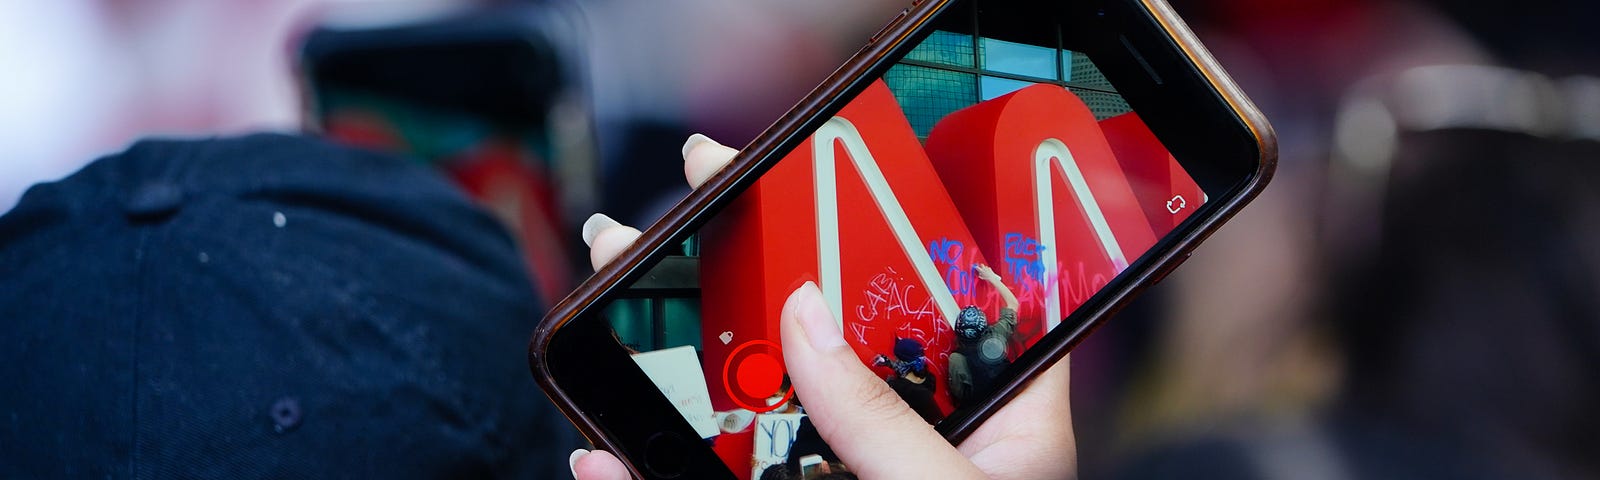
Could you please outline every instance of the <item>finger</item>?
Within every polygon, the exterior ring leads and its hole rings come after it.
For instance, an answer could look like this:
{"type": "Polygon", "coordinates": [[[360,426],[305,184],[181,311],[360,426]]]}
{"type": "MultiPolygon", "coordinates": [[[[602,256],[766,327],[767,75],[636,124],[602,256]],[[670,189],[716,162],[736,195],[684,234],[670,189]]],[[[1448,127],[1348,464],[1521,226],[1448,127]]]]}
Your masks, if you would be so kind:
{"type": "Polygon", "coordinates": [[[640,231],[634,228],[622,225],[604,214],[597,214],[591,216],[582,227],[582,237],[586,244],[590,246],[590,257],[593,268],[598,270],[608,263],[630,245],[641,235],[640,231]]]}
{"type": "MultiPolygon", "coordinates": [[[[1037,401],[1054,403],[1065,406],[1070,399],[1070,356],[1066,356],[1050,367],[1043,373],[1034,378],[1019,396],[1026,396],[1031,400],[1035,397],[1039,397],[1037,401]]],[[[1070,409],[1059,409],[1063,412],[1070,412],[1070,409]]]]}
{"type": "Polygon", "coordinates": [[[697,188],[731,161],[738,151],[730,147],[725,146],[701,134],[694,134],[687,140],[682,149],[685,176],[691,188],[697,188]]]}
{"type": "Polygon", "coordinates": [[[592,451],[577,449],[569,458],[569,465],[575,479],[580,480],[630,480],[631,476],[621,461],[614,456],[607,452],[598,450],[592,451]]]}
{"type": "Polygon", "coordinates": [[[1020,393],[977,428],[957,449],[982,468],[992,478],[1003,479],[1050,478],[1071,478],[1076,470],[1076,452],[1070,405],[1070,356],[1063,359],[1032,380],[1020,393]],[[1015,454],[1025,448],[1031,454],[1020,456],[1015,454]]]}
{"type": "Polygon", "coordinates": [[[889,388],[887,384],[865,367],[843,338],[838,324],[815,284],[808,282],[788,298],[780,318],[783,356],[796,393],[821,436],[850,470],[862,478],[885,479],[982,478],[982,474],[889,388]]]}

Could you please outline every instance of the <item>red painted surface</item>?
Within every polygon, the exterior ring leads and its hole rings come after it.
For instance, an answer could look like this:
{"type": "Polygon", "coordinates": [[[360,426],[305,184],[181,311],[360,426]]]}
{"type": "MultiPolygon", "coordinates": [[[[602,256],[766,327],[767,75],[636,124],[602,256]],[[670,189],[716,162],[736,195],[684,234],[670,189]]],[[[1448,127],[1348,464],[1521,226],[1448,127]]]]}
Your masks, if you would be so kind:
{"type": "Polygon", "coordinates": [[[754,446],[755,427],[753,426],[739,433],[724,433],[715,437],[712,447],[717,456],[725,463],[736,476],[742,480],[749,480],[749,476],[753,463],[752,455],[754,446]]]}
{"type": "Polygon", "coordinates": [[[1136,194],[1154,233],[1159,237],[1169,232],[1190,215],[1203,201],[1205,197],[1201,189],[1135,113],[1128,113],[1101,121],[1100,126],[1136,194]]]}
{"type": "Polygon", "coordinates": [[[1120,271],[1103,247],[1059,164],[1051,163],[1056,265],[1040,265],[1043,254],[1026,247],[1041,238],[1035,186],[1035,152],[1046,139],[1058,139],[1068,148],[1082,173],[1126,259],[1130,262],[1154,244],[1156,239],[1135,196],[1091,112],[1075,95],[1058,86],[1037,85],[952,113],[932,130],[926,148],[985,257],[997,259],[996,271],[1021,301],[1019,331],[1029,346],[1044,334],[1046,298],[1057,296],[1063,317],[1079,306],[1120,271]]]}
{"type": "MultiPolygon", "coordinates": [[[[701,269],[704,364],[719,365],[739,341],[756,338],[779,339],[778,318],[785,299],[803,282],[817,280],[819,270],[815,173],[811,139],[777,164],[703,231],[701,269]],[[717,338],[723,331],[733,331],[735,340],[726,346],[717,338]]],[[[916,338],[924,343],[934,377],[942,379],[953,338],[947,323],[932,301],[933,292],[951,292],[944,281],[930,285],[921,280],[843,145],[835,145],[839,213],[842,317],[845,338],[867,365],[878,354],[891,354],[895,338],[916,338]]],[[[930,244],[956,253],[950,262],[934,262],[938,279],[957,278],[982,259],[954,206],[900,108],[885,85],[878,82],[837,115],[854,123],[915,230],[918,255],[929,255],[930,244]]],[[[720,411],[737,407],[718,378],[708,378],[713,406],[720,411]]],[[[954,295],[958,306],[985,302],[971,293],[954,295]]],[[[935,396],[947,413],[952,408],[942,381],[935,396]]]]}

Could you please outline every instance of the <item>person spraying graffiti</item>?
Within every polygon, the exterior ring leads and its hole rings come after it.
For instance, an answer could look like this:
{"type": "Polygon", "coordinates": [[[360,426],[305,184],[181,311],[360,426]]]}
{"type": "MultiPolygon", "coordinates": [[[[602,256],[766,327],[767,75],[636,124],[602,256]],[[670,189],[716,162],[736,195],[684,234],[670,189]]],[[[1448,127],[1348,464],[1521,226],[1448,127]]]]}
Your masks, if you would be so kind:
{"type": "Polygon", "coordinates": [[[986,265],[975,265],[978,278],[993,286],[1002,297],[1003,301],[997,320],[991,325],[982,310],[976,306],[967,306],[959,314],[954,326],[959,344],[949,358],[949,390],[956,405],[964,405],[966,398],[976,398],[990,389],[994,380],[1010,363],[1009,350],[1016,332],[1019,302],[1014,294],[1002,282],[1001,277],[986,265]]]}
{"type": "Polygon", "coordinates": [[[874,358],[874,366],[888,366],[895,372],[886,378],[886,382],[909,406],[930,424],[937,423],[943,416],[934,398],[935,380],[928,368],[930,361],[925,355],[925,347],[919,340],[905,338],[896,338],[893,350],[894,358],[881,354],[874,358]]]}

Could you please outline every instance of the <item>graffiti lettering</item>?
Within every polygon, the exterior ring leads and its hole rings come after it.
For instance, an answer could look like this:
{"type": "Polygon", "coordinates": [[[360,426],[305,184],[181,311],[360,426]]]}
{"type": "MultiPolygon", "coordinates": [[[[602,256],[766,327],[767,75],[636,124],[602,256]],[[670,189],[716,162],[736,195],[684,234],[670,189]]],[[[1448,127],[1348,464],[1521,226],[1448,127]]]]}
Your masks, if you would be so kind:
{"type": "Polygon", "coordinates": [[[964,245],[961,242],[944,238],[929,243],[929,254],[936,263],[950,264],[958,262],[964,249],[964,245]]]}
{"type": "MultiPolygon", "coordinates": [[[[910,280],[898,274],[893,268],[885,267],[883,271],[870,279],[862,297],[863,301],[856,306],[857,322],[847,322],[847,335],[852,334],[855,342],[860,345],[870,345],[869,333],[879,329],[888,329],[894,332],[896,338],[916,339],[923,344],[932,357],[937,352],[945,352],[952,348],[950,342],[953,337],[952,327],[941,315],[932,298],[910,280]]],[[[942,371],[942,367],[931,366],[934,371],[942,371]]]]}
{"type": "Polygon", "coordinates": [[[1008,273],[1020,283],[1022,288],[1025,292],[1034,289],[1036,285],[1043,285],[1046,281],[1046,267],[1042,253],[1046,250],[1046,246],[1042,245],[1038,240],[1019,233],[1009,233],[1004,236],[1005,251],[1004,260],[1008,273]]]}
{"type": "Polygon", "coordinates": [[[971,294],[976,282],[976,277],[972,272],[957,265],[953,265],[946,269],[945,280],[952,294],[961,295],[971,294]]]}
{"type": "Polygon", "coordinates": [[[945,266],[944,280],[951,293],[957,295],[964,295],[971,294],[976,282],[975,276],[964,265],[970,265],[970,261],[963,259],[963,254],[966,249],[962,242],[944,238],[929,243],[929,254],[936,265],[945,266]]]}
{"type": "Polygon", "coordinates": [[[863,293],[866,302],[856,308],[857,317],[861,322],[869,323],[883,315],[896,315],[920,319],[925,317],[940,318],[939,313],[931,297],[921,298],[921,303],[912,299],[917,289],[914,284],[901,284],[905,280],[891,268],[886,267],[885,272],[874,276],[869,282],[867,288],[863,293]]]}
{"type": "Polygon", "coordinates": [[[875,328],[861,323],[854,323],[852,324],[848,324],[855,336],[858,344],[864,345],[869,343],[867,336],[868,333],[875,328]]]}
{"type": "Polygon", "coordinates": [[[1109,280],[1103,274],[1097,273],[1089,275],[1086,262],[1078,261],[1075,269],[1062,265],[1063,274],[1059,276],[1060,287],[1066,298],[1065,312],[1069,313],[1086,302],[1091,297],[1107,284],[1109,280]]]}
{"type": "Polygon", "coordinates": [[[880,306],[889,302],[894,294],[898,289],[890,275],[895,275],[895,270],[885,267],[886,273],[880,273],[869,280],[867,289],[863,292],[866,298],[866,302],[856,307],[857,318],[862,322],[871,322],[877,318],[881,310],[880,306]]]}

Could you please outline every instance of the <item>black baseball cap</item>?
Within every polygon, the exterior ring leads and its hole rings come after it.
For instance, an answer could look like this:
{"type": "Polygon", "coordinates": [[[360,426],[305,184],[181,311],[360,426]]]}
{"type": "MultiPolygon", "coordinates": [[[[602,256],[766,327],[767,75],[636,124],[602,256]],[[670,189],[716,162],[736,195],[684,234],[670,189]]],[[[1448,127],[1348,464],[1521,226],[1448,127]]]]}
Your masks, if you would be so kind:
{"type": "Polygon", "coordinates": [[[525,339],[542,314],[513,241],[498,224],[431,171],[407,160],[295,136],[255,135],[242,138],[139,142],[124,152],[100,159],[62,181],[34,186],[0,222],[0,451],[0,478],[221,477],[235,478],[552,477],[567,475],[566,454],[581,441],[525,372],[525,339]]]}

